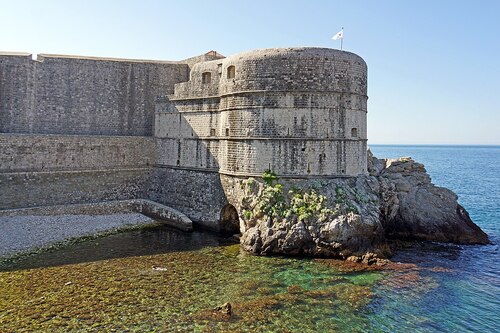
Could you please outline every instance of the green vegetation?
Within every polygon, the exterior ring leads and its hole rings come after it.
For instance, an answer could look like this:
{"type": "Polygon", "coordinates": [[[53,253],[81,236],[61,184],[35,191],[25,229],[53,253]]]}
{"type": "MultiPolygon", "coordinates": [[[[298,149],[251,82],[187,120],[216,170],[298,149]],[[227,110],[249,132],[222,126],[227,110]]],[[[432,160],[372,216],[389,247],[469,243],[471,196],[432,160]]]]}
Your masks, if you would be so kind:
{"type": "Polygon", "coordinates": [[[272,186],[275,181],[277,182],[278,178],[276,174],[270,170],[265,170],[262,176],[262,177],[266,185],[271,186],[272,186]]]}
{"type": "MultiPolygon", "coordinates": [[[[344,206],[347,208],[347,212],[351,212],[359,215],[359,211],[357,207],[349,200],[347,195],[343,189],[341,187],[337,186],[335,189],[335,203],[340,206],[344,206]]],[[[358,195],[356,191],[355,194],[356,198],[359,198],[359,193],[358,195]]]]}
{"type": "MultiPolygon", "coordinates": [[[[104,260],[95,260],[79,263],[0,272],[0,332],[229,332],[285,332],[291,328],[299,332],[326,332],[349,331],[354,323],[364,328],[365,317],[360,314],[373,297],[372,289],[376,282],[385,277],[379,273],[361,273],[341,272],[327,260],[318,261],[307,259],[253,256],[241,254],[239,245],[211,246],[194,249],[139,256],[126,256],[104,260]],[[230,317],[222,316],[212,309],[226,302],[231,302],[234,314],[230,317]],[[155,266],[163,267],[164,271],[153,270],[155,266]],[[346,317],[350,326],[346,327],[346,317]]],[[[60,257],[72,253],[70,248],[60,252],[60,257]]],[[[41,254],[39,262],[47,262],[41,254]]]]}
{"type": "MultiPolygon", "coordinates": [[[[321,220],[325,220],[330,215],[332,215],[336,212],[326,207],[327,198],[323,195],[319,194],[313,189],[307,190],[292,188],[285,194],[283,185],[277,181],[280,180],[275,173],[270,170],[266,170],[263,175],[264,185],[257,197],[253,210],[244,210],[243,215],[244,219],[248,220],[254,217],[266,216],[272,219],[281,219],[285,218],[294,220],[303,221],[315,217],[321,220]]],[[[245,187],[247,195],[251,195],[255,190],[255,180],[250,179],[245,181],[243,186],[245,187]]],[[[248,203],[253,198],[245,198],[244,201],[248,203]]]]}

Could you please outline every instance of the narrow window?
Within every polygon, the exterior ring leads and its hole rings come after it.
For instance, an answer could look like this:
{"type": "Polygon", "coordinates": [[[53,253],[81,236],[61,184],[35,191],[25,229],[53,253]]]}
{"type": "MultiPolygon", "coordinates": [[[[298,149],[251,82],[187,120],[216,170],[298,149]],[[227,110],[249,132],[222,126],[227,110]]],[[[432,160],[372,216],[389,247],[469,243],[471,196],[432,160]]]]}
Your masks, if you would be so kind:
{"type": "Polygon", "coordinates": [[[209,72],[206,72],[202,73],[202,82],[203,84],[207,84],[211,83],[211,73],[209,72]]]}
{"type": "Polygon", "coordinates": [[[358,133],[357,128],[352,128],[351,131],[351,137],[358,137],[358,133]]]}
{"type": "Polygon", "coordinates": [[[227,128],[225,129],[226,135],[227,136],[229,136],[230,133],[229,128],[227,128]]]}
{"type": "Polygon", "coordinates": [[[215,136],[216,134],[216,130],[213,128],[211,128],[210,131],[210,136],[215,136]]]}
{"type": "Polygon", "coordinates": [[[227,69],[227,79],[231,79],[235,78],[235,66],[229,66],[227,69]]]}

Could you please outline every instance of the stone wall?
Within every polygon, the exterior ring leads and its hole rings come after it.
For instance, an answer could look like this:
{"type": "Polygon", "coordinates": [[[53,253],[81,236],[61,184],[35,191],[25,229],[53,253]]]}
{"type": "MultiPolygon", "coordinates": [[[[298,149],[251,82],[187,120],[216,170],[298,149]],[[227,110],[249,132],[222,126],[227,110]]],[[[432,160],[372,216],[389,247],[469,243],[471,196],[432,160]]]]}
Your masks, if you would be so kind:
{"type": "Polygon", "coordinates": [[[214,230],[218,230],[221,211],[224,206],[228,203],[220,180],[220,175],[216,172],[206,172],[191,170],[185,170],[167,167],[155,167],[153,172],[148,193],[150,200],[175,208],[186,215],[192,220],[206,227],[214,230]]]}
{"type": "Polygon", "coordinates": [[[158,139],[159,165],[190,169],[218,170],[222,173],[238,176],[253,176],[262,174],[268,168],[281,176],[294,178],[354,176],[367,173],[366,162],[367,136],[366,116],[367,112],[367,68],[365,62],[357,55],[332,49],[310,48],[287,48],[258,50],[239,54],[228,58],[199,63],[192,66],[189,81],[176,84],[174,94],[167,103],[158,103],[155,118],[155,135],[158,139]],[[206,79],[208,73],[211,80],[206,79]]]}
{"type": "Polygon", "coordinates": [[[34,127],[35,97],[34,91],[36,79],[35,80],[36,62],[32,60],[31,54],[15,53],[10,54],[2,53],[0,56],[0,132],[18,132],[30,133],[34,127]]]}
{"type": "Polygon", "coordinates": [[[187,64],[173,62],[117,59],[48,55],[39,55],[37,60],[32,60],[30,54],[9,54],[1,53],[0,58],[0,132],[9,133],[111,135],[152,136],[155,104],[157,97],[173,93],[173,84],[188,80],[189,68],[187,64]]]}
{"type": "Polygon", "coordinates": [[[101,201],[147,197],[152,165],[155,160],[154,142],[152,138],[142,137],[63,136],[55,135],[19,135],[1,134],[0,142],[0,209],[4,209],[63,204],[97,202],[101,201]]]}
{"type": "Polygon", "coordinates": [[[142,198],[146,196],[144,185],[150,180],[150,168],[137,168],[135,169],[105,170],[73,171],[32,172],[0,173],[0,209],[7,209],[66,204],[85,203],[136,198],[142,198]]]}
{"type": "Polygon", "coordinates": [[[141,198],[155,201],[179,210],[194,221],[216,230],[220,227],[221,213],[228,204],[238,205],[238,191],[233,188],[248,176],[260,176],[266,168],[275,171],[279,176],[294,180],[343,177],[366,173],[366,114],[367,108],[366,81],[367,69],[363,59],[351,53],[319,48],[291,48],[252,51],[225,58],[213,52],[179,62],[170,62],[45,55],[33,61],[30,54],[0,54],[0,134],[0,173],[0,209],[15,208],[141,198]]]}
{"type": "Polygon", "coordinates": [[[130,137],[47,135],[0,134],[0,172],[62,171],[73,170],[93,170],[147,167],[154,165],[155,161],[153,139],[148,137],[130,137]]]}

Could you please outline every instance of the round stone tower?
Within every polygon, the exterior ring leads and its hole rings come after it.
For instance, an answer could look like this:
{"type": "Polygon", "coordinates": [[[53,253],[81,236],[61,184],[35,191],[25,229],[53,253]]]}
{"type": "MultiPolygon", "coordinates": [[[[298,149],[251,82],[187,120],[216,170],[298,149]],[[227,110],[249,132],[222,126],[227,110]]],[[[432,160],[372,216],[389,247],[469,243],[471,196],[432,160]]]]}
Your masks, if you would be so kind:
{"type": "Polygon", "coordinates": [[[167,160],[176,161],[177,167],[217,169],[222,174],[241,176],[261,175],[265,170],[270,169],[280,176],[293,178],[355,176],[367,172],[367,66],[363,59],[353,53],[325,48],[300,48],[259,49],[226,58],[196,64],[191,68],[190,81],[176,85],[171,107],[157,113],[156,126],[156,137],[177,136],[185,147],[172,147],[175,157],[167,160]],[[175,116],[186,125],[176,124],[175,116]],[[174,130],[171,126],[178,126],[179,130],[174,130]],[[195,148],[193,141],[198,141],[195,148]],[[189,152],[197,151],[189,156],[189,152]]]}

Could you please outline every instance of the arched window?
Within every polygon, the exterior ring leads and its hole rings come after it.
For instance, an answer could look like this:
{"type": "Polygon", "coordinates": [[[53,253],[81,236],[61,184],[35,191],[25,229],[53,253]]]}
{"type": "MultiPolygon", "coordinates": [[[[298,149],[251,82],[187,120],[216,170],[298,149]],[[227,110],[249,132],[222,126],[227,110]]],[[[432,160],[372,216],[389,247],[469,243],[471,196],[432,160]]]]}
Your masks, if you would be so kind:
{"type": "Polygon", "coordinates": [[[357,128],[352,128],[351,131],[351,137],[358,137],[358,133],[357,128]]]}
{"type": "Polygon", "coordinates": [[[203,84],[207,84],[211,83],[211,73],[209,72],[206,72],[202,73],[202,82],[203,84]]]}
{"type": "Polygon", "coordinates": [[[227,79],[231,79],[235,78],[235,66],[229,66],[227,69],[227,79]]]}

